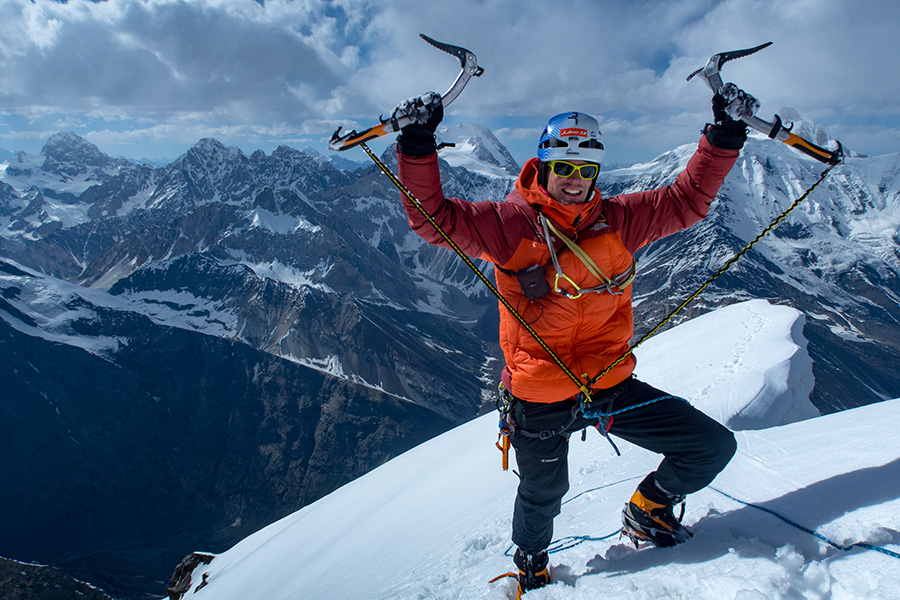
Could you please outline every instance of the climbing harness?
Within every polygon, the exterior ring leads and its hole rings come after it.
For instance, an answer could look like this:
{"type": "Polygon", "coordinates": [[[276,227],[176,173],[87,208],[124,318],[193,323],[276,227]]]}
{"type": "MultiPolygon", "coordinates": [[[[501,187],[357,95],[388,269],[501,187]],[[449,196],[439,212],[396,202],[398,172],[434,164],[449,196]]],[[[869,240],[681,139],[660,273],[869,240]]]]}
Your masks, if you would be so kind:
{"type": "Polygon", "coordinates": [[[496,446],[502,453],[502,470],[508,470],[508,455],[511,442],[511,438],[514,434],[519,436],[544,440],[560,435],[571,433],[571,428],[578,420],[581,413],[580,405],[573,404],[568,420],[556,428],[534,431],[518,428],[512,414],[514,404],[519,401],[505,387],[502,382],[499,386],[499,393],[496,402],[497,409],[500,414],[499,431],[496,446]]]}

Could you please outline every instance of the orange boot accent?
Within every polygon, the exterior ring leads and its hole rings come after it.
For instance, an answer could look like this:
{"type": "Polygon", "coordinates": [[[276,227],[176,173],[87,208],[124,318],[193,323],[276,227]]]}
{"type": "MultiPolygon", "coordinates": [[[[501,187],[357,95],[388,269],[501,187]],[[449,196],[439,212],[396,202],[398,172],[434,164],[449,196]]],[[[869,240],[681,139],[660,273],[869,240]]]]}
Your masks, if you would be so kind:
{"type": "Polygon", "coordinates": [[[658,547],[671,547],[688,540],[693,534],[681,524],[681,518],[676,518],[672,510],[672,505],[656,503],[648,499],[639,491],[635,491],[630,501],[626,504],[622,514],[623,526],[623,533],[627,536],[637,545],[641,542],[648,542],[658,547]]]}

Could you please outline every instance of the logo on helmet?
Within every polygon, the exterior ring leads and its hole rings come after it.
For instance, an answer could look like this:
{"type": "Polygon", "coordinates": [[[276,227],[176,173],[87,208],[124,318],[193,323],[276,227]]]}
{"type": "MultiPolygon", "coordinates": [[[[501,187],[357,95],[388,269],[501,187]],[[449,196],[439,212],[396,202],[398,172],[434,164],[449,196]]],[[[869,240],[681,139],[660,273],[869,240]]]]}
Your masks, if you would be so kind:
{"type": "Polygon", "coordinates": [[[577,128],[565,128],[560,130],[560,137],[576,136],[583,137],[587,137],[588,133],[587,129],[577,128]]]}

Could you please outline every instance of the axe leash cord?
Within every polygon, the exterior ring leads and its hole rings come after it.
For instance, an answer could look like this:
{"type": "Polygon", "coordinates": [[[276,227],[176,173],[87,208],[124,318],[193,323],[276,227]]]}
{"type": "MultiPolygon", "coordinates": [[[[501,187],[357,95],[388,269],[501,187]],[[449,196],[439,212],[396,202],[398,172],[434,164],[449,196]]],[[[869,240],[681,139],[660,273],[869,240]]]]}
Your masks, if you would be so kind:
{"type": "Polygon", "coordinates": [[[591,402],[591,392],[590,387],[623,361],[638,347],[655,334],[704,291],[711,283],[725,272],[767,234],[778,225],[822,183],[830,172],[838,163],[829,165],[821,174],[819,179],[778,216],[750,242],[725,263],[694,292],[599,374],[589,380],[587,374],[583,375],[587,382],[582,381],[561,359],[472,261],[443,229],[412,193],[386,165],[363,143],[359,144],[380,169],[421,214],[449,246],[489,289],[512,315],[537,342],[566,375],[576,384],[581,391],[580,403],[583,409],[589,407],[591,402]]]}

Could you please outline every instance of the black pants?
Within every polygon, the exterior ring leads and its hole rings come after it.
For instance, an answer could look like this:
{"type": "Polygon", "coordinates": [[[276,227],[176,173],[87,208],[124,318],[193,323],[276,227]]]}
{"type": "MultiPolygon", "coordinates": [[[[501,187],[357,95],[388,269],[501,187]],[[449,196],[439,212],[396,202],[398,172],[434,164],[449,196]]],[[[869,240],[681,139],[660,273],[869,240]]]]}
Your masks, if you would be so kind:
{"type": "MultiPolygon", "coordinates": [[[[569,487],[567,454],[570,434],[596,424],[598,419],[586,419],[579,411],[573,412],[576,402],[572,399],[555,403],[534,403],[517,400],[512,409],[517,432],[545,433],[544,437],[530,437],[521,433],[512,436],[520,478],[513,516],[513,542],[524,551],[531,553],[546,549],[552,541],[554,519],[560,512],[562,499],[569,487]],[[562,434],[548,435],[571,421],[562,434]]],[[[656,482],[671,495],[683,495],[698,491],[709,484],[731,459],[736,450],[736,439],[728,429],[679,398],[668,397],[643,407],[631,409],[614,416],[609,433],[646,449],[665,456],[655,472],[656,482]]],[[[669,395],[633,377],[610,389],[594,394],[592,406],[608,413],[669,395]]]]}

